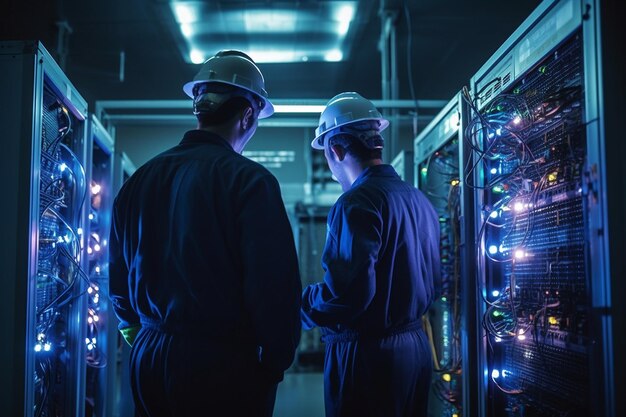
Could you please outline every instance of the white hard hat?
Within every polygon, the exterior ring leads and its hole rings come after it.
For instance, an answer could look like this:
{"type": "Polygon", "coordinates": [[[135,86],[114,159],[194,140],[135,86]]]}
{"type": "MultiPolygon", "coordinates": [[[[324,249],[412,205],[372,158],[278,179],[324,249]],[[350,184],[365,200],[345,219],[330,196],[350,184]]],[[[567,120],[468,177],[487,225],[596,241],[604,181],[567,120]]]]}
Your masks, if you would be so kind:
{"type": "Polygon", "coordinates": [[[263,105],[258,118],[265,118],[271,116],[274,112],[274,108],[268,97],[268,93],[265,89],[265,84],[263,75],[255,63],[249,56],[242,52],[234,50],[222,50],[205,62],[193,80],[184,85],[183,90],[190,98],[194,98],[194,87],[199,84],[210,83],[221,83],[231,85],[253,93],[261,99],[263,105]]]}
{"type": "Polygon", "coordinates": [[[382,131],[389,125],[389,121],[383,118],[382,114],[378,111],[371,101],[366,99],[356,92],[344,92],[333,97],[327,104],[320,116],[318,127],[315,131],[315,137],[310,145],[315,149],[324,149],[324,144],[323,139],[324,135],[334,129],[351,124],[367,121],[374,121],[378,122],[378,132],[382,131]]]}

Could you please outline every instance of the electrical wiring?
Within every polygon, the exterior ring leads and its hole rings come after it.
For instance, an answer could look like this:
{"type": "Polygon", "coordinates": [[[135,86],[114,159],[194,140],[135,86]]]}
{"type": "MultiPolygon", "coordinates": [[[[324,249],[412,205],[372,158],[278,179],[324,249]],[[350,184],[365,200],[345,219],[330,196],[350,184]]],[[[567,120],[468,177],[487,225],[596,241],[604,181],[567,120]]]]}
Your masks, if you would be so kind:
{"type": "Polygon", "coordinates": [[[36,364],[40,367],[35,373],[35,389],[40,386],[35,396],[40,398],[36,399],[36,403],[34,409],[34,413],[35,417],[39,417],[43,416],[44,406],[46,402],[50,388],[50,381],[51,377],[50,372],[51,365],[49,357],[44,360],[38,359],[36,364]]]}
{"type": "MultiPolygon", "coordinates": [[[[446,170],[433,169],[435,165],[432,162],[432,157],[436,154],[431,154],[427,159],[425,167],[426,173],[425,190],[423,190],[427,196],[439,199],[443,201],[448,201],[447,197],[441,195],[433,190],[438,190],[442,187],[450,184],[450,180],[454,179],[457,177],[456,173],[446,170]],[[449,178],[436,184],[432,184],[430,180],[431,176],[428,174],[434,172],[441,176],[449,178]]],[[[435,158],[436,162],[442,158],[435,158]]]]}
{"type": "MultiPolygon", "coordinates": [[[[66,223],[62,216],[49,206],[43,211],[50,213],[60,221],[72,234],[72,238],[59,242],[56,246],[77,268],[80,274],[82,270],[74,258],[78,257],[80,249],[78,245],[78,236],[69,224],[66,223]],[[75,253],[71,253],[65,248],[65,244],[69,244],[72,243],[72,251],[75,253]]],[[[56,283],[65,287],[63,291],[55,298],[43,307],[39,309],[35,314],[38,316],[53,308],[59,308],[71,301],[72,297],[65,299],[65,297],[72,292],[76,280],[74,279],[65,282],[54,274],[50,275],[56,283]]],[[[40,273],[45,271],[39,270],[40,273]]]]}
{"type": "Polygon", "coordinates": [[[87,361],[87,365],[92,368],[102,369],[107,367],[107,358],[103,351],[99,348],[95,348],[88,353],[86,357],[87,361]]]}
{"type": "MultiPolygon", "coordinates": [[[[58,389],[65,371],[68,342],[67,330],[71,303],[83,295],[78,289],[81,282],[90,281],[81,267],[81,231],[78,227],[82,217],[82,209],[86,195],[84,167],[70,147],[80,144],[73,138],[71,114],[48,88],[44,88],[44,99],[39,182],[39,219],[37,281],[37,301],[35,305],[35,384],[34,415],[40,417],[56,414],[57,400],[62,393],[58,389]]],[[[106,363],[106,357],[93,358],[96,366],[106,363]]]]}
{"type": "MultiPolygon", "coordinates": [[[[30,364],[30,374],[25,376],[30,387],[30,413],[37,417],[67,416],[72,409],[81,409],[74,399],[81,399],[81,393],[73,390],[85,386],[80,374],[86,368],[77,361],[85,360],[89,370],[107,366],[107,352],[96,345],[97,338],[105,349],[108,304],[104,299],[99,306],[97,299],[106,293],[84,297],[92,282],[98,282],[105,290],[108,274],[106,253],[99,257],[89,254],[87,250],[96,222],[89,223],[85,205],[88,190],[96,194],[85,179],[94,177],[91,171],[86,175],[84,164],[93,138],[93,169],[111,172],[111,166],[102,167],[104,159],[97,154],[96,138],[85,137],[86,114],[81,109],[81,101],[64,89],[65,82],[56,87],[57,79],[44,68],[46,75],[34,99],[34,120],[33,131],[39,131],[39,137],[32,138],[34,160],[27,160],[31,168],[30,206],[25,214],[31,232],[29,236],[29,275],[27,284],[28,296],[26,302],[29,313],[27,318],[26,354],[30,364]],[[85,308],[96,318],[95,325],[86,330],[86,313],[85,308]],[[94,343],[94,349],[85,348],[82,344],[88,334],[94,343]]],[[[99,233],[103,236],[108,232],[108,207],[110,190],[106,189],[97,198],[97,205],[102,204],[99,233]]],[[[99,378],[97,384],[103,384],[105,373],[100,371],[90,371],[99,378]]],[[[106,239],[101,239],[102,253],[106,252],[106,239]]],[[[109,163],[113,160],[107,155],[109,163]]]]}
{"type": "Polygon", "coordinates": [[[58,130],[59,133],[54,140],[49,143],[45,150],[46,153],[51,153],[49,149],[54,148],[71,132],[72,126],[72,121],[68,111],[57,99],[47,110],[52,111],[58,108],[58,114],[61,114],[65,116],[64,119],[66,123],[66,126],[60,127],[58,130]]]}
{"type": "MultiPolygon", "coordinates": [[[[79,237],[76,231],[64,220],[62,216],[50,207],[45,209],[45,211],[49,211],[53,216],[57,218],[60,223],[66,227],[71,234],[72,238],[62,238],[54,247],[69,260],[73,265],[76,271],[76,274],[82,277],[89,283],[89,278],[82,269],[77,260],[79,257],[80,252],[79,237]],[[71,252],[66,247],[67,245],[71,245],[71,252]]],[[[76,278],[69,280],[69,284],[54,274],[48,275],[55,280],[59,284],[65,286],[65,290],[54,300],[40,310],[39,315],[56,305],[57,308],[69,302],[72,298],[62,302],[62,297],[66,295],[73,288],[76,278]]],[[[39,268],[39,273],[46,272],[46,270],[39,268]]]]}
{"type": "MultiPolygon", "coordinates": [[[[104,352],[98,346],[96,341],[99,337],[98,329],[96,323],[90,321],[89,327],[90,333],[86,340],[87,342],[87,353],[86,355],[87,365],[93,368],[102,368],[106,367],[107,362],[107,358],[104,352]]],[[[94,317],[95,313],[91,308],[89,313],[90,317],[94,317]]]]}
{"type": "Polygon", "coordinates": [[[460,375],[462,361],[460,329],[459,287],[460,277],[459,248],[460,238],[459,234],[460,194],[458,166],[452,162],[457,156],[444,148],[430,154],[422,169],[422,190],[430,200],[436,202],[435,207],[440,220],[442,253],[446,260],[441,264],[443,289],[441,301],[443,326],[437,325],[440,334],[434,335],[430,322],[426,327],[433,355],[435,372],[439,376],[433,380],[432,393],[444,403],[452,404],[460,393],[456,392],[458,388],[452,389],[448,383],[447,388],[439,378],[445,375],[460,375]]]}
{"type": "MultiPolygon", "coordinates": [[[[463,178],[469,188],[480,190],[485,203],[482,209],[482,217],[476,237],[476,255],[480,262],[481,257],[487,261],[485,282],[476,279],[477,288],[486,306],[481,322],[491,354],[487,355],[489,369],[493,369],[490,380],[494,389],[508,395],[515,396],[533,389],[523,374],[514,377],[509,371],[494,368],[494,348],[491,341],[529,347],[527,340],[532,336],[532,342],[546,369],[550,367],[543,351],[549,329],[547,319],[550,309],[561,310],[562,301],[559,296],[545,292],[542,301],[529,297],[529,289],[520,286],[527,285],[528,275],[538,273],[526,267],[535,255],[539,257],[544,249],[533,240],[534,233],[541,235],[546,220],[537,221],[542,207],[550,203],[554,194],[562,181],[556,179],[577,172],[581,160],[576,155],[570,136],[565,133],[566,121],[561,122],[563,131],[555,131],[551,119],[578,100],[579,92],[577,88],[559,86],[559,90],[542,93],[541,104],[532,108],[524,94],[500,94],[478,110],[481,92],[472,98],[467,87],[461,93],[474,115],[465,128],[465,139],[473,157],[466,160],[463,178]],[[495,299],[487,299],[486,288],[492,288],[489,282],[497,276],[497,271],[504,271],[503,289],[493,292],[495,299]],[[562,136],[561,145],[549,146],[562,136]]],[[[552,262],[546,268],[547,281],[552,282],[552,262]]],[[[560,120],[568,117],[566,113],[560,120]]]]}
{"type": "Polygon", "coordinates": [[[469,188],[481,190],[491,189],[500,184],[507,182],[516,175],[521,168],[519,165],[515,169],[508,173],[499,175],[494,177],[488,182],[485,185],[481,186],[474,184],[471,179],[473,173],[479,165],[483,162],[485,158],[485,154],[481,154],[477,159],[476,163],[470,168],[466,169],[466,173],[464,177],[464,181],[469,188]]]}
{"type": "Polygon", "coordinates": [[[436,396],[440,401],[448,403],[455,405],[458,403],[457,392],[456,390],[451,388],[449,383],[447,383],[437,378],[432,385],[433,391],[436,396]]]}
{"type": "Polygon", "coordinates": [[[507,394],[514,395],[522,394],[524,391],[521,389],[510,389],[502,387],[498,382],[497,382],[495,377],[491,376],[491,381],[495,384],[498,389],[507,394]]]}

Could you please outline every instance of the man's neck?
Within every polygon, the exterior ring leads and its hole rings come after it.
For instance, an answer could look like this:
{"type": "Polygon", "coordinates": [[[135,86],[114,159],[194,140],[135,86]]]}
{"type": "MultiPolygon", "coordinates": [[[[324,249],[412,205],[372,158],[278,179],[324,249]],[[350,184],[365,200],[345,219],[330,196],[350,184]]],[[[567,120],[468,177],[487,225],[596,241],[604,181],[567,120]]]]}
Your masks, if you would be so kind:
{"type": "Polygon", "coordinates": [[[218,126],[212,126],[204,127],[198,126],[197,129],[211,133],[217,135],[223,139],[234,149],[235,142],[235,138],[233,134],[233,129],[227,126],[222,125],[218,126]]]}
{"type": "Polygon", "coordinates": [[[374,159],[362,162],[353,159],[350,164],[350,168],[348,173],[350,182],[350,186],[355,182],[358,177],[360,177],[363,172],[368,168],[374,166],[380,165],[383,163],[382,159],[374,159]]]}

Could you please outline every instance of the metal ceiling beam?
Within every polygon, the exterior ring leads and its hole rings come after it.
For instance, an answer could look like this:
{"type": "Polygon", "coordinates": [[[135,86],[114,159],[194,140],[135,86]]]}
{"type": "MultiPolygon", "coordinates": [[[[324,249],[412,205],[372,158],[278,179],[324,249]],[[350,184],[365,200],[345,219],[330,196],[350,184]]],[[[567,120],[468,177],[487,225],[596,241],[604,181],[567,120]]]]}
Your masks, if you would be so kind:
{"type": "MultiPolygon", "coordinates": [[[[194,124],[196,120],[195,116],[182,114],[178,115],[166,114],[157,115],[153,114],[120,114],[116,115],[106,115],[104,121],[109,124],[118,125],[140,124],[144,123],[157,124],[194,124]]],[[[259,120],[259,126],[264,127],[308,127],[313,128],[317,127],[318,121],[318,117],[302,117],[298,118],[288,117],[273,117],[271,118],[259,120]]],[[[398,116],[397,120],[401,121],[412,120],[414,116],[398,116]]],[[[428,116],[420,116],[421,121],[426,122],[432,119],[428,116]]]]}
{"type": "MultiPolygon", "coordinates": [[[[117,110],[121,111],[126,110],[151,109],[190,110],[192,105],[191,100],[104,100],[95,102],[95,114],[100,120],[109,119],[115,116],[108,113],[111,110],[117,110]]],[[[448,100],[386,100],[371,100],[375,106],[382,109],[415,109],[416,105],[418,109],[441,109],[447,104],[448,100]]],[[[273,99],[272,103],[276,105],[325,105],[328,100],[320,99],[273,99]]]]}

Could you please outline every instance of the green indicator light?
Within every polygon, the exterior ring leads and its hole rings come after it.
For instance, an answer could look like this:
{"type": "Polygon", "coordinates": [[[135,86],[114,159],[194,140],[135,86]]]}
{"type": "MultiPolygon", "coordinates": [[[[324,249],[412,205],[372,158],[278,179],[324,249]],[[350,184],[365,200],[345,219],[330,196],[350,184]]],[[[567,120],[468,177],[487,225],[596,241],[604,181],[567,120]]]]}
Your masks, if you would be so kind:
{"type": "Polygon", "coordinates": [[[424,167],[421,170],[422,175],[426,175],[428,171],[428,168],[424,167]]]}
{"type": "Polygon", "coordinates": [[[539,72],[543,74],[545,74],[547,70],[547,68],[544,64],[544,66],[542,66],[539,68],[539,72]]]}
{"type": "Polygon", "coordinates": [[[502,315],[502,312],[495,310],[497,311],[494,311],[492,315],[495,317],[498,317],[502,315]]]}
{"type": "Polygon", "coordinates": [[[443,302],[447,302],[447,297],[443,296],[445,297],[441,297],[441,299],[443,302]]]}
{"type": "Polygon", "coordinates": [[[496,193],[502,193],[503,190],[501,186],[494,186],[492,189],[493,192],[496,193]]]}

